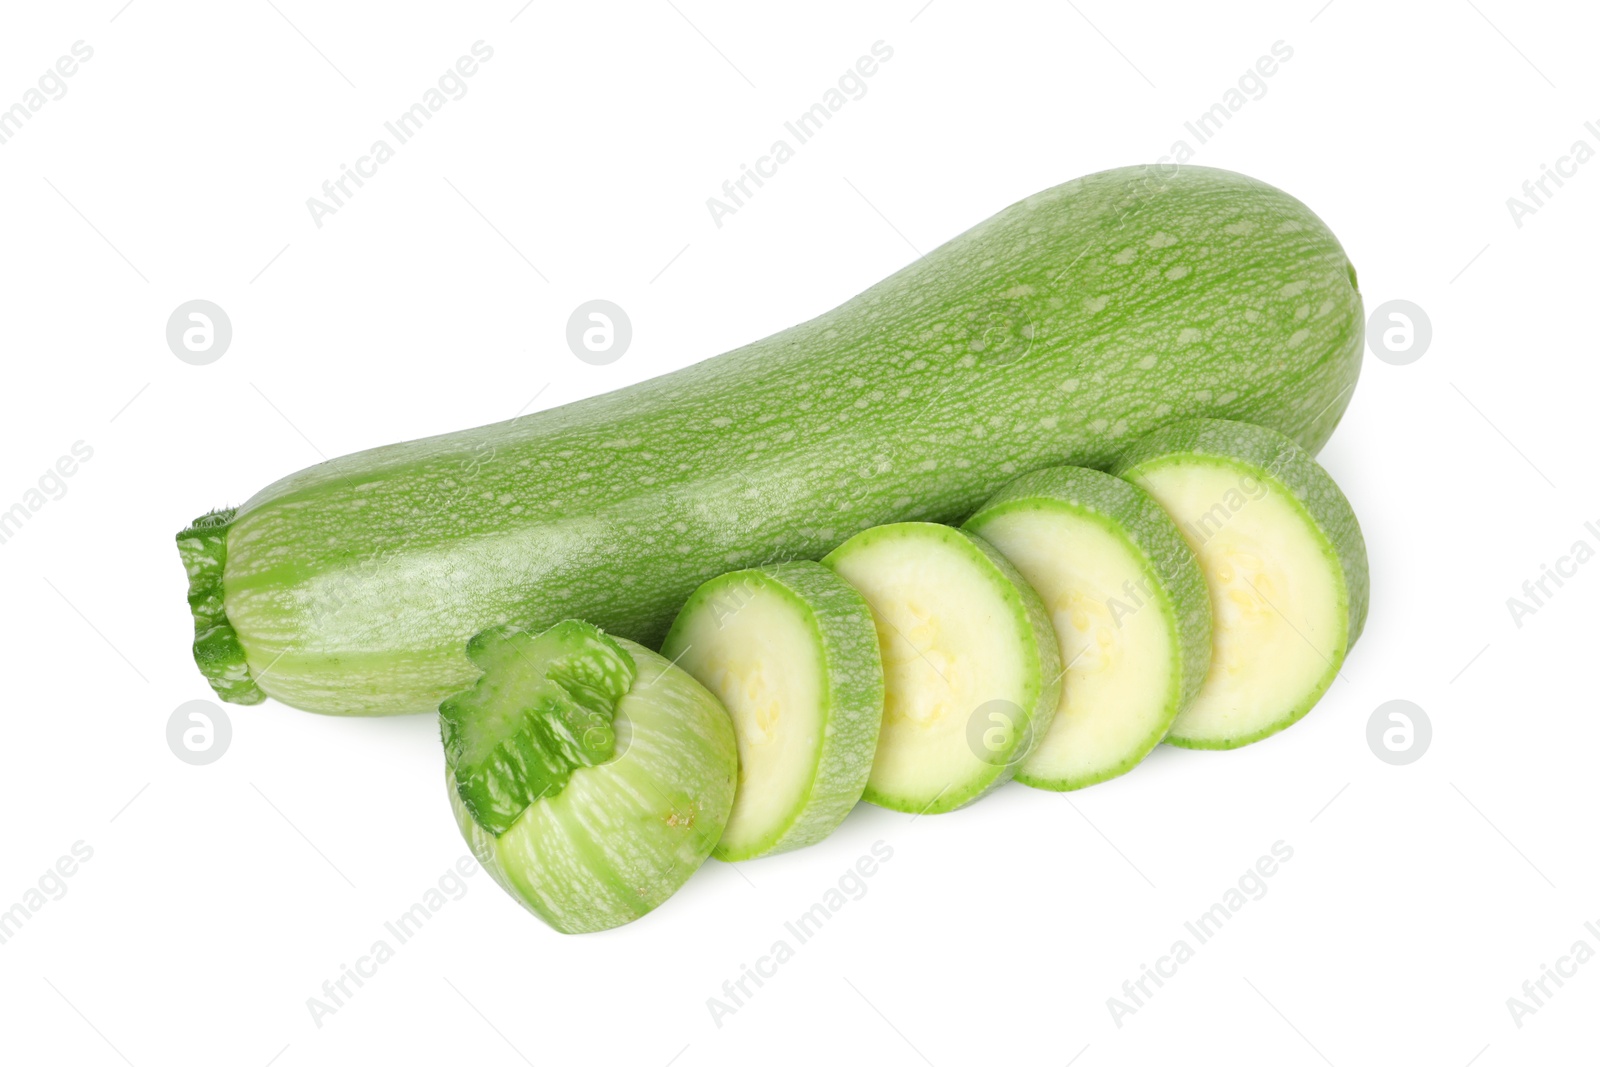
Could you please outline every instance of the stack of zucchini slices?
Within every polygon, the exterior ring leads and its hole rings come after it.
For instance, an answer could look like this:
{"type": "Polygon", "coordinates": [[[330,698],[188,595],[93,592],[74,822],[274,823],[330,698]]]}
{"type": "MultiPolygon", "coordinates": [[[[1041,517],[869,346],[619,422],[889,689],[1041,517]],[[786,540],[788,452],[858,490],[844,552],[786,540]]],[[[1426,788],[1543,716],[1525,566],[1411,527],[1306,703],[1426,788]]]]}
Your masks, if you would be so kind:
{"type": "Polygon", "coordinates": [[[1161,741],[1188,748],[1232,748],[1258,741],[1300,720],[1327,690],[1363,626],[1368,599],[1367,558],[1358,523],[1344,495],[1305,450],[1275,430],[1205,418],[1173,424],[1134,444],[1108,472],[1064,465],[1032,471],[1003,488],[958,527],[912,521],[864,529],[818,562],[797,561],[731,572],[702,584],[680,612],[658,654],[571,621],[536,636],[502,628],[474,639],[470,652],[483,677],[441,709],[453,801],[460,826],[484,866],[519,900],[559,931],[602,930],[635,919],[666,899],[708,855],[735,862],[803,847],[824,839],[860,800],[916,815],[954,811],[1013,779],[1042,790],[1076,790],[1129,772],[1161,741]]]}

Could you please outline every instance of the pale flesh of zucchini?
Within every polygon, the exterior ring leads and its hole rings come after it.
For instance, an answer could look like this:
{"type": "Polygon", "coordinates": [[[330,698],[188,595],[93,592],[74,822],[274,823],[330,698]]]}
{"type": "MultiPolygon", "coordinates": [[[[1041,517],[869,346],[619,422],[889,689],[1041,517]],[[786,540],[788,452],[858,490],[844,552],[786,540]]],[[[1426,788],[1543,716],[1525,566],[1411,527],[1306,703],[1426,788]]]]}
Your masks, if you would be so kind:
{"type": "Polygon", "coordinates": [[[1165,735],[1177,709],[1179,655],[1170,608],[1151,586],[1143,557],[1124,538],[1096,520],[1066,510],[1037,510],[1007,512],[979,529],[1016,567],[1036,590],[1051,614],[1065,667],[1062,702],[1049,732],[1016,774],[1019,781],[1048,788],[1073,790],[1131,770],[1165,735]]]}
{"type": "Polygon", "coordinates": [[[1286,495],[1259,481],[1241,479],[1242,471],[1231,463],[1190,461],[1163,465],[1142,475],[1139,482],[1169,509],[1200,561],[1211,596],[1213,615],[1213,659],[1198,697],[1174,722],[1169,737],[1176,742],[1208,747],[1262,737],[1301,717],[1330,685],[1347,642],[1343,585],[1335,558],[1302,510],[1286,495]]]}
{"type": "Polygon", "coordinates": [[[1233,748],[1268,737],[1301,719],[1327,690],[1363,629],[1369,601],[1369,568],[1364,540],[1354,510],[1338,486],[1303,447],[1276,430],[1243,422],[1201,418],[1170,424],[1132,444],[1112,471],[1144,489],[1164,507],[1199,560],[1209,592],[1213,617],[1213,655],[1198,697],[1174,720],[1167,742],[1191,748],[1233,748]]]}
{"type": "Polygon", "coordinates": [[[930,523],[901,523],[865,530],[823,560],[860,591],[874,611],[885,674],[885,712],[865,800],[901,811],[936,813],[959,808],[1009,779],[1046,728],[1059,698],[1060,656],[1042,603],[998,552],[971,534],[930,523]],[[973,741],[975,729],[987,747],[980,751],[973,741]]]}
{"type": "Polygon", "coordinates": [[[831,833],[859,800],[870,770],[882,715],[883,684],[876,632],[869,608],[856,591],[831,571],[815,563],[801,561],[725,574],[698,589],[676,620],[661,650],[720,699],[733,720],[739,755],[739,779],[731,816],[713,855],[723,860],[741,860],[813,844],[831,833]]]}

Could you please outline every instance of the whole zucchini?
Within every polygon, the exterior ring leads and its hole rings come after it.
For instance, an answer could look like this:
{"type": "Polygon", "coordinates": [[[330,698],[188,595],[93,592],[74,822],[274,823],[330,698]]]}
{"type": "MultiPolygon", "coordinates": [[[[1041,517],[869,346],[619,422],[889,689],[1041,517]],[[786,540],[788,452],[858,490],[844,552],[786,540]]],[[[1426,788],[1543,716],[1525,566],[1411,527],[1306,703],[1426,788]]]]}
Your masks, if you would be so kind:
{"type": "Polygon", "coordinates": [[[1336,238],[1309,209],[1285,193],[1242,175],[1212,169],[1136,167],[1085,176],[1018,202],[826,314],[711,360],[602,396],[487,427],[365,451],[310,467],[269,486],[238,508],[208,514],[177,536],[190,581],[197,662],[223,699],[250,704],[268,695],[309,711],[348,714],[426,713],[477,676],[464,651],[471,635],[501,623],[537,630],[578,617],[654,648],[692,590],[722,572],[790,558],[819,558],[866,526],[911,520],[958,522],[1019,472],[1063,463],[1104,468],[1126,443],[1169,419],[1208,415],[1271,426],[1315,452],[1338,423],[1359,371],[1364,316],[1353,270],[1336,238]]]}

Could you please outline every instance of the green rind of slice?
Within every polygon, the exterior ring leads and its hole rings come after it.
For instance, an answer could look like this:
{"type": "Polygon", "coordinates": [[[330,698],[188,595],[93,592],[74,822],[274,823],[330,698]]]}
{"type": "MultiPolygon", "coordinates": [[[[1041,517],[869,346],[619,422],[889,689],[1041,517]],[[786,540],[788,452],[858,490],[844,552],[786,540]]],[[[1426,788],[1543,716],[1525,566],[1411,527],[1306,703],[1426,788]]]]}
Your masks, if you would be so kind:
{"type": "Polygon", "coordinates": [[[503,888],[544,922],[563,934],[606,930],[640,918],[670,897],[708,857],[725,826],[734,794],[737,760],[733,731],[726,712],[704,687],[658,654],[620,637],[614,642],[636,667],[633,685],[617,704],[613,720],[616,736],[612,758],[598,765],[575,767],[563,789],[530,804],[506,831],[497,835],[482,827],[467,809],[451,775],[449,792],[456,821],[478,860],[503,888]]]}
{"type": "Polygon", "coordinates": [[[981,507],[964,527],[986,538],[1007,556],[1052,609],[1065,667],[1061,703],[1040,748],[1017,769],[1017,781],[1056,792],[1081,788],[1127,773],[1164,738],[1173,720],[1199,691],[1211,661],[1211,608],[1203,574],[1193,553],[1163,508],[1144,491],[1118,477],[1086,468],[1059,465],[1017,477],[981,507]],[[1079,703],[1074,697],[1092,686],[1085,676],[1092,667],[1103,669],[1090,643],[1074,653],[1067,643],[1076,605],[1089,590],[1067,587],[1077,579],[1071,541],[1087,537],[1104,538],[1116,564],[1136,569],[1136,577],[1105,581],[1103,610],[1112,634],[1088,630],[1088,643],[1102,636],[1118,647],[1122,686],[1148,690],[1147,673],[1160,670],[1167,678],[1158,699],[1138,707],[1125,707],[1126,692],[1115,706],[1079,703]],[[1159,647],[1123,647],[1145,630],[1134,616],[1146,610],[1158,614],[1165,639],[1149,642],[1159,647]],[[1028,543],[1026,539],[1042,535],[1067,541],[1059,546],[1028,543]],[[1141,715],[1141,723],[1127,723],[1128,715],[1141,715]]]}
{"type": "MultiPolygon", "coordinates": [[[[1212,668],[1195,701],[1175,721],[1165,740],[1181,747],[1217,749],[1238,748],[1276,733],[1301,719],[1325,693],[1364,627],[1370,596],[1366,548],[1355,513],[1341,490],[1305,449],[1279,432],[1252,424],[1216,419],[1191,419],[1169,425],[1132,444],[1112,470],[1151,493],[1168,510],[1205,571],[1212,598],[1214,652],[1212,668]],[[1230,627],[1225,621],[1229,599],[1243,594],[1213,559],[1219,545],[1253,520],[1244,517],[1253,501],[1278,501],[1283,510],[1279,524],[1289,538],[1303,530],[1331,586],[1333,625],[1311,633],[1306,620],[1285,612],[1267,592],[1251,585],[1247,600],[1259,601],[1259,614],[1279,617],[1316,656],[1322,667],[1300,694],[1269,714],[1257,709],[1229,728],[1217,729],[1213,720],[1229,710],[1218,705],[1224,647],[1230,643],[1230,627]],[[1175,488],[1186,479],[1207,479],[1216,483],[1211,495],[1179,501],[1175,488]]],[[[1255,671],[1267,672],[1272,664],[1256,664],[1255,671]]]]}
{"type": "MultiPolygon", "coordinates": [[[[858,589],[873,608],[885,667],[885,716],[873,770],[862,798],[881,807],[919,814],[939,814],[968,805],[1009,780],[1042,739],[1059,702],[1062,670],[1057,642],[1045,605],[1014,567],[983,539],[964,530],[927,522],[904,522],[875,527],[855,535],[821,561],[858,589]],[[902,748],[898,762],[920,763],[924,752],[918,750],[917,728],[896,719],[894,650],[907,649],[955,691],[959,681],[947,678],[919,645],[918,636],[893,623],[900,611],[889,599],[909,593],[936,601],[941,593],[936,560],[967,570],[997,610],[993,619],[975,615],[978,605],[950,606],[948,623],[961,616],[985,629],[991,626],[1009,627],[1018,663],[1018,677],[989,688],[959,694],[962,705],[936,741],[941,751],[926,753],[952,773],[941,772],[913,787],[892,783],[883,767],[893,748],[902,748]],[[900,551],[926,554],[929,566],[910,568],[911,585],[901,589],[883,587],[875,570],[900,551]],[[1003,713],[987,710],[998,703],[1005,705],[1003,713]],[[998,724],[990,731],[983,725],[992,718],[998,724]]],[[[969,650],[950,649],[958,657],[969,650]]]]}
{"type": "Polygon", "coordinates": [[[537,635],[507,626],[477,634],[467,645],[468,658],[483,672],[472,689],[445,700],[440,707],[441,736],[462,804],[481,827],[497,836],[511,827],[530,804],[563,790],[575,768],[596,765],[611,758],[616,743],[612,719],[617,705],[636,677],[633,659],[612,639],[590,624],[568,619],[537,635]]]}
{"type": "Polygon", "coordinates": [[[858,592],[829,569],[813,562],[797,561],[731,572],[705,583],[694,592],[669,631],[661,652],[720,697],[733,719],[740,750],[740,779],[729,824],[712,855],[727,862],[748,859],[815,844],[833,831],[860,799],[871,769],[883,712],[883,672],[872,611],[858,592]],[[808,647],[794,650],[772,647],[799,633],[808,647]],[[755,654],[775,662],[738,662],[755,654]],[[772,789],[783,789],[785,797],[772,797],[772,789]]]}

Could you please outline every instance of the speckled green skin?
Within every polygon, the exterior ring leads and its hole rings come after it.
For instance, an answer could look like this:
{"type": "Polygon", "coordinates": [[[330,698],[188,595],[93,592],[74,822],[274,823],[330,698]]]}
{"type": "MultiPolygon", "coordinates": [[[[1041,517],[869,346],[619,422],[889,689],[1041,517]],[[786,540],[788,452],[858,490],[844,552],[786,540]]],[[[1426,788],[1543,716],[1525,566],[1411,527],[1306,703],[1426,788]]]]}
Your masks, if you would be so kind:
{"type": "Polygon", "coordinates": [[[959,522],[1016,473],[1063,463],[1104,467],[1130,440],[1173,418],[1208,414],[1264,423],[1316,450],[1336,426],[1359,372],[1364,314],[1340,243],[1307,207],[1276,189],[1238,174],[1202,168],[1134,167],[1080,178],[1016,203],[828,313],[740,349],[623,390],[499,424],[341,457],[284,478],[241,505],[203,572],[199,601],[220,603],[244,659],[202,661],[209,678],[244,679],[219,690],[225,700],[250,700],[260,691],[305,710],[350,714],[426,712],[473,678],[462,647],[469,635],[505,622],[536,630],[571,616],[653,645],[698,584],[726,570],[824,554],[862,528],[907,519],[959,522]]]}
{"type": "Polygon", "coordinates": [[[1281,731],[1304,717],[1323,695],[1364,628],[1370,598],[1368,561],[1364,539],[1352,506],[1332,478],[1299,444],[1273,429],[1241,422],[1216,419],[1193,419],[1167,426],[1133,444],[1112,468],[1113,473],[1136,483],[1146,473],[1169,464],[1202,463],[1223,464],[1256,477],[1270,490],[1293,502],[1320,539],[1330,572],[1342,583],[1339,602],[1347,620],[1345,633],[1328,656],[1328,669],[1312,691],[1274,723],[1258,731],[1224,741],[1198,741],[1169,734],[1166,742],[1180,747],[1230,749],[1249,744],[1281,731]]]}
{"type": "Polygon", "coordinates": [[[564,933],[596,932],[631,922],[659,906],[681,886],[707,858],[726,824],[734,795],[737,759],[733,728],[720,702],[697,682],[656,653],[621,638],[617,642],[632,658],[638,671],[632,687],[616,707],[616,750],[608,762],[575,769],[561,791],[531,803],[506,831],[497,835],[476,824],[459,795],[453,768],[447,767],[448,791],[457,824],[479,862],[506,891],[554,929],[564,933]]]}
{"type": "Polygon", "coordinates": [[[1015,511],[1062,509],[1096,523],[1129,546],[1142,561],[1146,588],[1152,590],[1177,654],[1163,719],[1149,737],[1121,762],[1092,777],[1068,779],[1041,776],[1023,762],[1015,778],[1028,786],[1059,791],[1078,789],[1118,776],[1135,767],[1164,737],[1173,719],[1195,698],[1210,666],[1212,621],[1210,599],[1199,563],[1170,517],[1153,498],[1130,482],[1100,471],[1060,465],[1031,472],[1011,482],[981,507],[963,527],[982,536],[986,524],[1015,511]]]}
{"type": "MultiPolygon", "coordinates": [[[[870,608],[859,592],[826,567],[810,561],[795,561],[728,573],[702,585],[689,599],[663,644],[662,655],[675,663],[684,650],[680,630],[696,612],[715,609],[717,598],[758,586],[778,591],[805,620],[815,642],[823,672],[819,682],[823,729],[809,788],[784,825],[775,827],[770,834],[735,851],[720,841],[712,856],[732,862],[810,846],[831,834],[860,800],[872,765],[883,714],[884,678],[877,635],[870,608]]],[[[736,608],[725,624],[740,626],[736,608]]]]}

